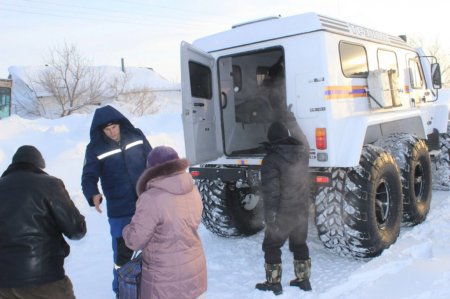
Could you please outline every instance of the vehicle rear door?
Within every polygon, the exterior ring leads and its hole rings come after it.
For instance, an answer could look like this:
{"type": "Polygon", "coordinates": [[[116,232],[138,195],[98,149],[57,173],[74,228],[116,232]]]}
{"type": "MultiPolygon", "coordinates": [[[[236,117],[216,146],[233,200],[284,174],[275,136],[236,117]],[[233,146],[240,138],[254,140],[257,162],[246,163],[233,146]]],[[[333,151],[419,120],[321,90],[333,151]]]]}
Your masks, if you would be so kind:
{"type": "Polygon", "coordinates": [[[193,165],[202,163],[217,159],[223,152],[222,140],[221,135],[220,116],[216,67],[214,57],[194,47],[188,43],[183,41],[181,45],[181,81],[182,103],[182,117],[186,152],[186,156],[190,164],[193,165]]]}

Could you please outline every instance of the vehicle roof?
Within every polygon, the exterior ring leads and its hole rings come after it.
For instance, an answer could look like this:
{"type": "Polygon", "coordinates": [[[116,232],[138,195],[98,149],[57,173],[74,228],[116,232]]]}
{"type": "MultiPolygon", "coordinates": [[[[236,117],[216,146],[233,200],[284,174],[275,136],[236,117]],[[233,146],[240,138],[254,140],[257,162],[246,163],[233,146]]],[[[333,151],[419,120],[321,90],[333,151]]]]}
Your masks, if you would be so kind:
{"type": "Polygon", "coordinates": [[[8,79],[0,79],[0,87],[12,87],[12,80],[8,79]]]}
{"type": "Polygon", "coordinates": [[[394,46],[411,49],[411,47],[401,38],[361,26],[318,14],[313,12],[286,17],[271,17],[252,21],[236,25],[229,30],[198,39],[193,42],[194,46],[207,52],[213,52],[255,43],[265,41],[319,31],[325,31],[350,36],[361,39],[373,41],[394,46]]]}

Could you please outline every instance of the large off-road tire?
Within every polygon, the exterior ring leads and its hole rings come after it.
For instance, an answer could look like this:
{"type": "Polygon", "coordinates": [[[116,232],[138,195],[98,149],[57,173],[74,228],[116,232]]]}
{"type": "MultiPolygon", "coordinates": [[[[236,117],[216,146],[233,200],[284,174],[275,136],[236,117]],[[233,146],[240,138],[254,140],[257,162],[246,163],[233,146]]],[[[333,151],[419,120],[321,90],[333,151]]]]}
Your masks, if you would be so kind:
{"type": "Polygon", "coordinates": [[[331,187],[320,187],[315,198],[316,216],[316,224],[320,238],[326,247],[339,255],[360,258],[374,257],[378,255],[396,241],[400,230],[403,206],[403,201],[400,172],[393,156],[386,151],[379,147],[368,145],[363,148],[359,166],[346,169],[334,169],[332,175],[333,179],[331,187]]]}
{"type": "Polygon", "coordinates": [[[439,143],[440,149],[438,154],[434,156],[432,160],[433,182],[433,188],[439,190],[450,190],[450,124],[447,133],[440,134],[439,143]]]}
{"type": "Polygon", "coordinates": [[[235,183],[229,182],[223,182],[220,180],[197,180],[196,183],[202,196],[204,210],[203,208],[202,222],[208,230],[222,237],[232,237],[252,235],[260,231],[264,227],[263,218],[263,211],[262,200],[259,200],[257,204],[248,205],[248,199],[254,195],[249,187],[237,188],[235,183]]]}
{"type": "Polygon", "coordinates": [[[375,143],[388,151],[394,156],[401,172],[402,182],[402,188],[404,197],[403,202],[403,221],[405,225],[415,225],[424,221],[429,211],[432,197],[432,180],[431,159],[428,150],[427,144],[422,140],[413,135],[405,133],[395,133],[375,143]]]}

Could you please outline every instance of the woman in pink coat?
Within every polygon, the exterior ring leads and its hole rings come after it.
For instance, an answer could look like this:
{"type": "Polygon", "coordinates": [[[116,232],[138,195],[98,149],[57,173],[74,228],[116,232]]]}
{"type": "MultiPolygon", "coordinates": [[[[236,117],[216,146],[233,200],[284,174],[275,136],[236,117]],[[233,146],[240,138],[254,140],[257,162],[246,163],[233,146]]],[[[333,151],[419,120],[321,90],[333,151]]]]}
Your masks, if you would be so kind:
{"type": "Polygon", "coordinates": [[[191,175],[186,170],[188,163],[186,159],[180,159],[176,151],[169,147],[160,146],[153,149],[147,157],[147,166],[137,183],[137,192],[139,196],[136,206],[136,212],[131,221],[123,230],[123,236],[125,243],[131,250],[143,250],[143,260],[141,286],[141,299],[147,299],[194,299],[205,293],[207,286],[207,277],[205,256],[197,230],[201,220],[202,208],[202,202],[198,190],[194,184],[191,175]]]}

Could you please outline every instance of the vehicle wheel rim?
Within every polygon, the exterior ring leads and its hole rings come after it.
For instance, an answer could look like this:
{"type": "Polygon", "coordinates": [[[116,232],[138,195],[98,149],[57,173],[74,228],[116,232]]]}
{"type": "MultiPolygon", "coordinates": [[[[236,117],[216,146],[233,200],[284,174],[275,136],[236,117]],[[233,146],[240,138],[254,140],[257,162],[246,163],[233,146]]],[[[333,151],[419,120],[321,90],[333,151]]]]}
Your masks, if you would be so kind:
{"type": "Polygon", "coordinates": [[[384,179],[382,180],[381,180],[377,187],[376,191],[375,204],[375,214],[379,228],[381,228],[385,227],[388,217],[390,209],[390,197],[391,197],[388,184],[384,179]]]}
{"type": "Polygon", "coordinates": [[[248,211],[253,210],[257,205],[260,200],[260,197],[254,194],[248,193],[250,194],[245,195],[244,199],[242,200],[241,204],[244,209],[248,211]]]}
{"type": "Polygon", "coordinates": [[[416,201],[418,202],[422,201],[424,191],[425,181],[423,168],[421,164],[417,164],[415,168],[414,173],[414,180],[413,182],[416,201]]]}

